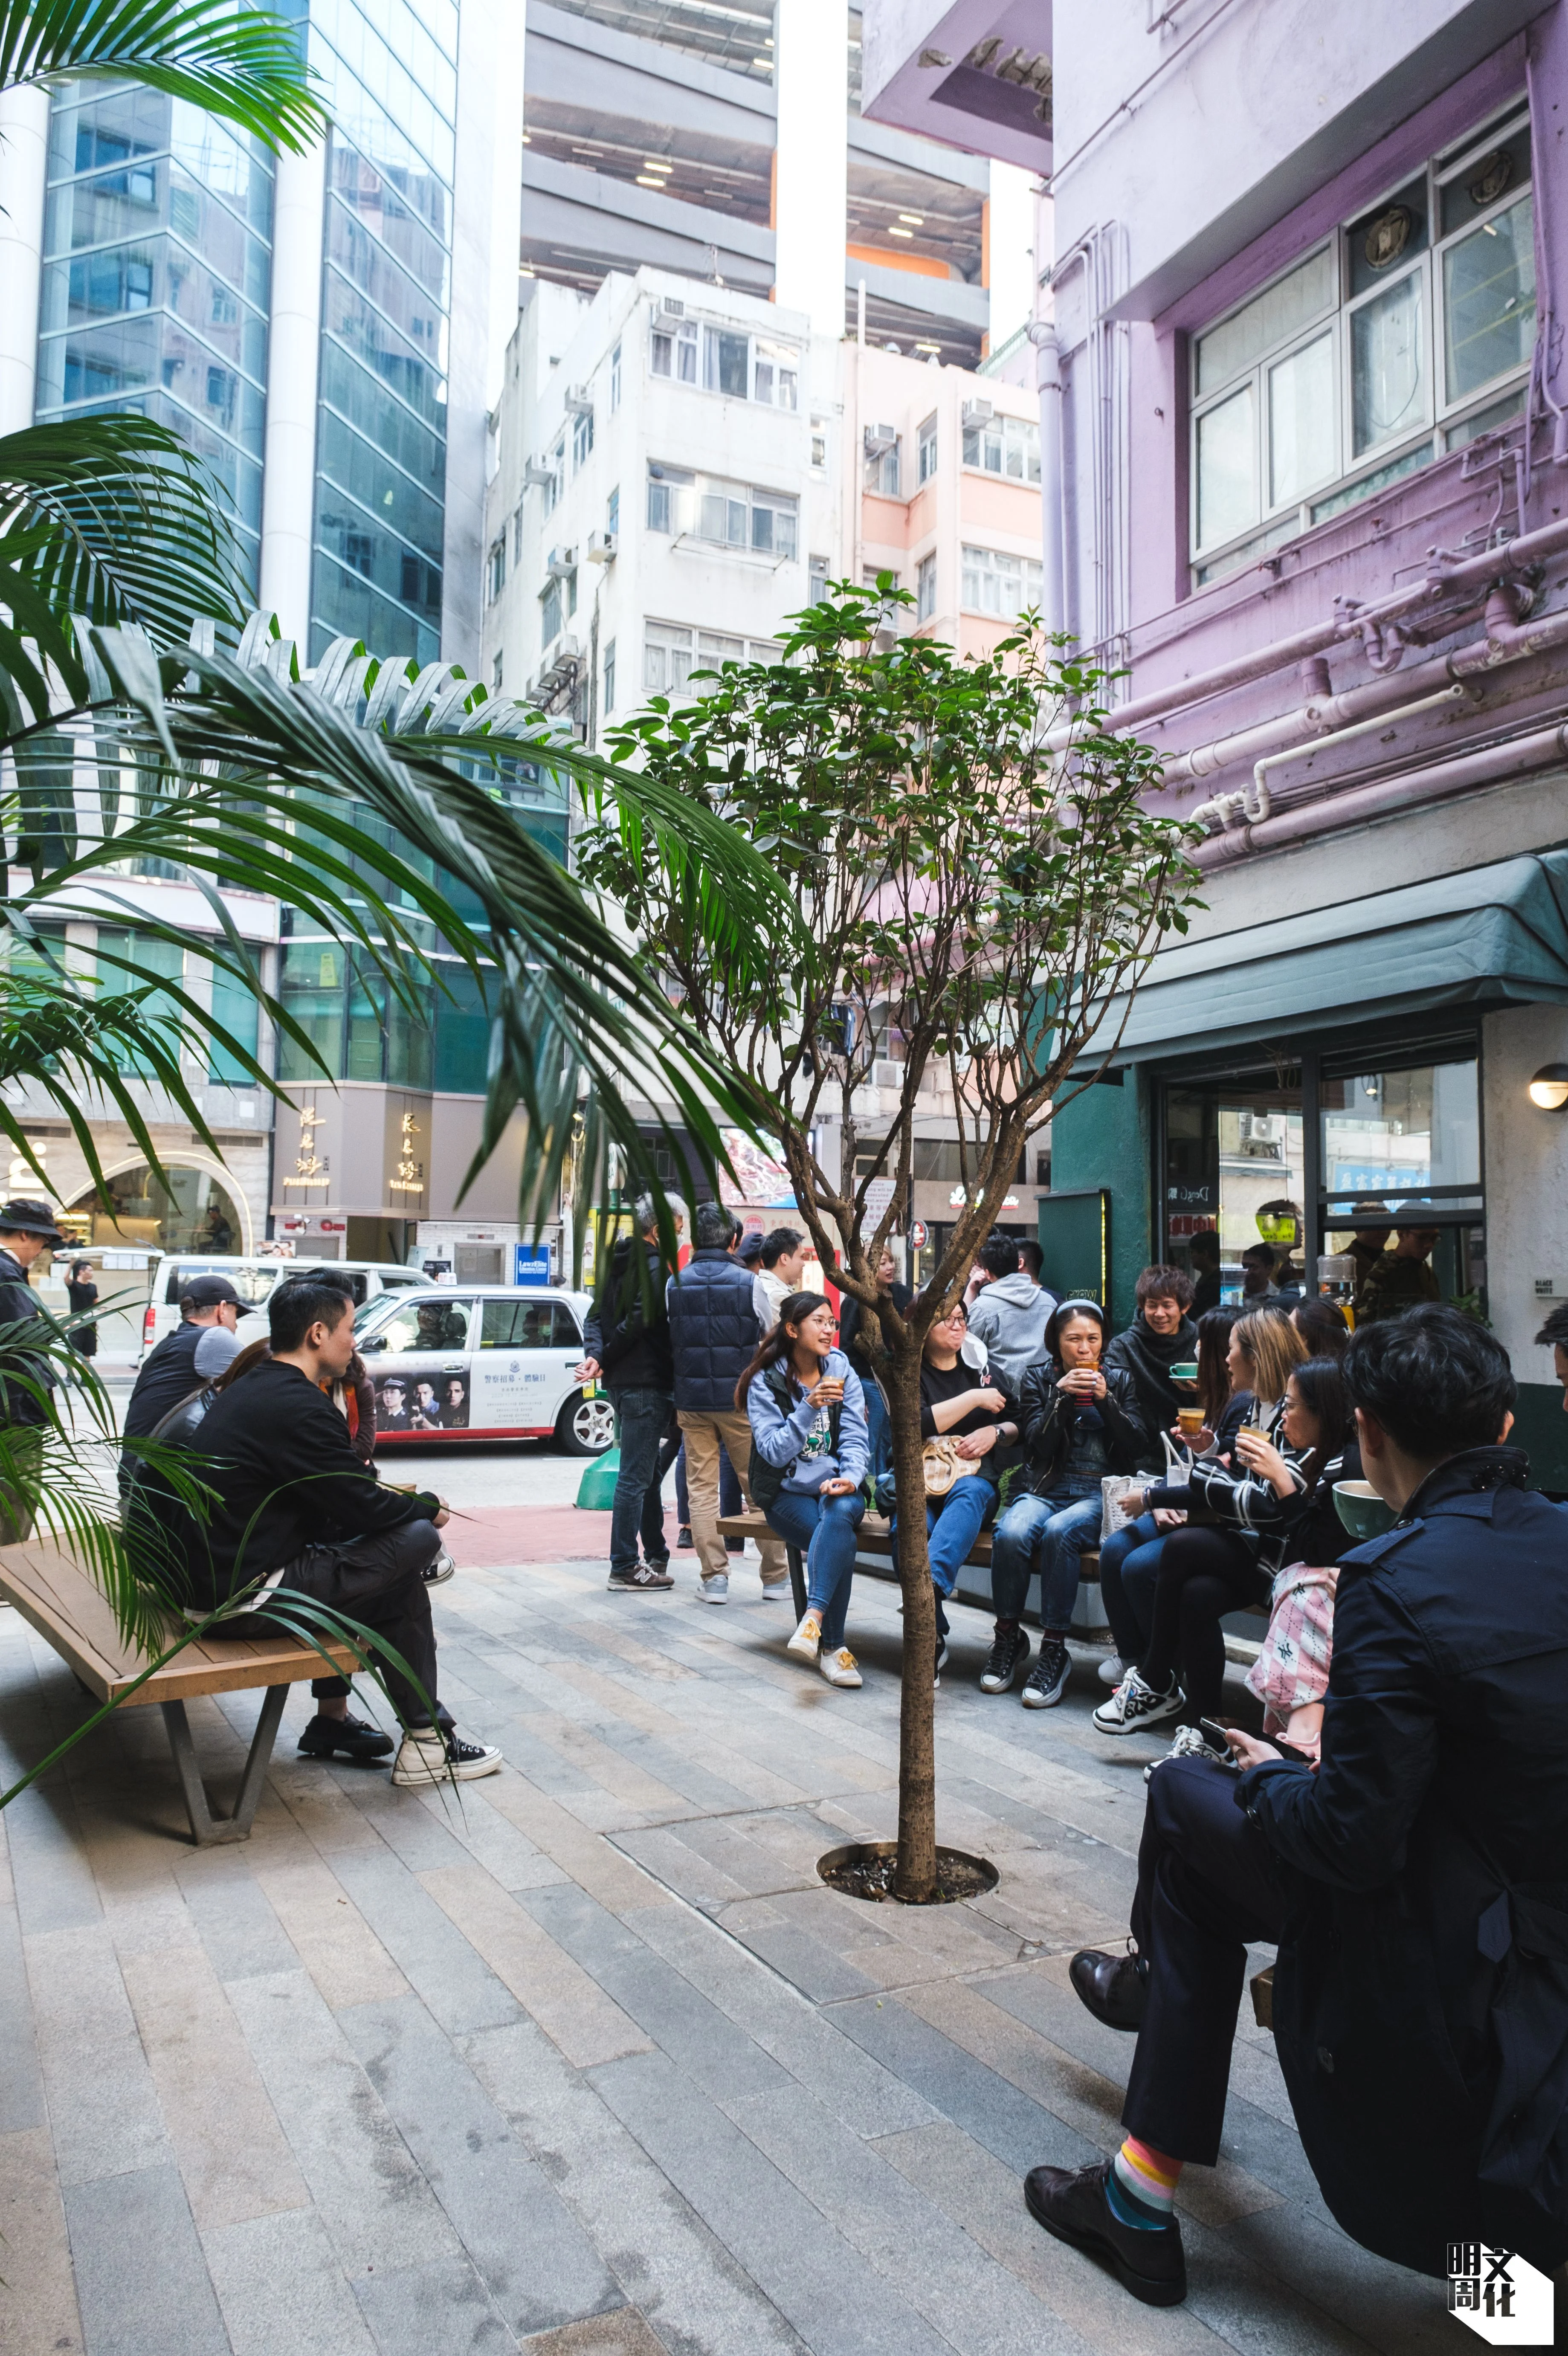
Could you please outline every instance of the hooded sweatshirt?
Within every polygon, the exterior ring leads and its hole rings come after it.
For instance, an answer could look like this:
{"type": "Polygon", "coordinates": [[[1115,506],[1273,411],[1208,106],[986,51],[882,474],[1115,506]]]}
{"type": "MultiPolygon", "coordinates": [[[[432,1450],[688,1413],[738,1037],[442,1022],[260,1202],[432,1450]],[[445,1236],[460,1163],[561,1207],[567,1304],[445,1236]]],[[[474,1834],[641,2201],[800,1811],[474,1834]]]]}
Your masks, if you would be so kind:
{"type": "Polygon", "coordinates": [[[970,1316],[970,1333],[985,1344],[988,1356],[1009,1376],[1015,1392],[1020,1390],[1025,1372],[1042,1355],[1046,1327],[1057,1305],[1055,1298],[1022,1269],[986,1284],[977,1298],[970,1316]]]}

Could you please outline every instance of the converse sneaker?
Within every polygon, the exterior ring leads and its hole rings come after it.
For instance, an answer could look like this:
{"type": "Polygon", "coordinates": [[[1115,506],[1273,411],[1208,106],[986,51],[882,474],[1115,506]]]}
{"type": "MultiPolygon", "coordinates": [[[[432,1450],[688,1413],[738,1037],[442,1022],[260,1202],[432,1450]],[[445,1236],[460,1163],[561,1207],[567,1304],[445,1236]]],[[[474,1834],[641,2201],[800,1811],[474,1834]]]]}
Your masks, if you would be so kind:
{"type": "Polygon", "coordinates": [[[383,1760],[393,1749],[392,1739],[371,1725],[350,1715],[336,1718],[318,1713],[303,1730],[298,1740],[298,1751],[305,1756],[325,1759],[339,1754],[357,1762],[369,1763],[383,1760]]]}
{"type": "Polygon", "coordinates": [[[1021,1626],[1015,1624],[1012,1628],[998,1631],[979,1683],[982,1692],[993,1694],[1009,1690],[1030,1658],[1030,1641],[1021,1626]]]}
{"type": "Polygon", "coordinates": [[[821,1649],[821,1623],[819,1614],[808,1610],[787,1644],[787,1652],[813,1664],[818,1661],[821,1649]]]}
{"type": "Polygon", "coordinates": [[[408,1787],[437,1784],[449,1780],[475,1780],[499,1771],[504,1762],[501,1751],[496,1747],[465,1741],[453,1731],[443,1735],[439,1729],[427,1728],[404,1733],[392,1768],[392,1780],[396,1786],[408,1787]]]}
{"type": "Polygon", "coordinates": [[[452,1579],[456,1566],[451,1555],[443,1548],[435,1559],[422,1574],[424,1583],[429,1588],[452,1579]]]}
{"type": "Polygon", "coordinates": [[[821,1654],[818,1664],[822,1675],[830,1685],[841,1687],[861,1687],[863,1681],[854,1656],[846,1647],[840,1647],[836,1652],[821,1654]]]}
{"type": "Polygon", "coordinates": [[[1100,1733],[1117,1736],[1133,1734],[1178,1714],[1185,1706],[1185,1697],[1174,1676],[1165,1692],[1158,1692],[1133,1669],[1130,1669],[1113,1694],[1092,1713],[1092,1724],[1100,1733]]]}
{"type": "Polygon", "coordinates": [[[700,1587],[701,1600],[709,1604],[723,1604],[727,1601],[729,1583],[727,1574],[722,1572],[710,1577],[703,1578],[700,1587]]]}
{"type": "Polygon", "coordinates": [[[1042,1640],[1039,1656],[1025,1686],[1022,1700],[1026,1708],[1044,1708],[1058,1704],[1069,1678],[1071,1666],[1065,1640],[1047,1634],[1042,1640]]]}
{"type": "Polygon", "coordinates": [[[1113,1654],[1099,1663],[1097,1673],[1100,1681],[1113,1689],[1121,1684],[1130,1665],[1113,1654]]]}
{"type": "Polygon", "coordinates": [[[608,1590],[614,1591],[650,1591],[671,1589],[674,1583],[673,1577],[665,1570],[656,1570],[645,1563],[640,1562],[628,1570],[620,1572],[612,1570],[607,1582],[608,1590]]]}

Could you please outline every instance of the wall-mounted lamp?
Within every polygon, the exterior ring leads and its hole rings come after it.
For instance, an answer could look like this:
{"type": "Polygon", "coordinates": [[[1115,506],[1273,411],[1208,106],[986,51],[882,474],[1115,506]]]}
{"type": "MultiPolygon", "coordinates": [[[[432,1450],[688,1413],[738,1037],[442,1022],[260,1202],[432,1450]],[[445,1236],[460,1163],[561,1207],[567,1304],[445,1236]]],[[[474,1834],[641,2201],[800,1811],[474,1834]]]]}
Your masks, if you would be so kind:
{"type": "Polygon", "coordinates": [[[1568,1104],[1568,1064],[1552,1064],[1539,1069],[1528,1084],[1528,1093],[1532,1103],[1541,1109],[1557,1111],[1568,1104]]]}

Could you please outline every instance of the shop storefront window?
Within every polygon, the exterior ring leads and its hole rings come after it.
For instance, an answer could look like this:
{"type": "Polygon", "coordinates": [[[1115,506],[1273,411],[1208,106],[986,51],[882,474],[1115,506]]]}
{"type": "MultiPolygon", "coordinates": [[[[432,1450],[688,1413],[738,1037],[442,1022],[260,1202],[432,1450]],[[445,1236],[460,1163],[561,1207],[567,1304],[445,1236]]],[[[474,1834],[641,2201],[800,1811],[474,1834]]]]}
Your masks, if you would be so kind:
{"type": "Polygon", "coordinates": [[[1400,1231],[1417,1230],[1434,1238],[1424,1257],[1432,1275],[1423,1295],[1480,1306],[1485,1282],[1478,1064],[1473,1055],[1398,1068],[1343,1073],[1329,1066],[1321,1078],[1323,1252],[1353,1263],[1353,1298],[1366,1302],[1369,1277],[1382,1255],[1395,1246],[1400,1231]]]}
{"type": "Polygon", "coordinates": [[[1272,1278],[1275,1286],[1301,1273],[1306,1185],[1302,1093],[1298,1075],[1239,1074],[1228,1083],[1169,1088],[1166,1095],[1165,1202],[1166,1248],[1169,1263],[1186,1269],[1194,1280],[1198,1310],[1241,1298],[1249,1283],[1260,1292],[1269,1289],[1270,1272],[1242,1256],[1264,1241],[1280,1256],[1272,1278]]]}

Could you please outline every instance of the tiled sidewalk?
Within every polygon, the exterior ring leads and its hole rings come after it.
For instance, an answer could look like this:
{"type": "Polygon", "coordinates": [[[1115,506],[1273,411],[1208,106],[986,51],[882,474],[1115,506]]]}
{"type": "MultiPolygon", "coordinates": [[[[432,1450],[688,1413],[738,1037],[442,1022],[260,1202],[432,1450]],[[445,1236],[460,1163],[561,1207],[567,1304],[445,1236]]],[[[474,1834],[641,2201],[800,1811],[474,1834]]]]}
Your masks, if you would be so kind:
{"type": "MultiPolygon", "coordinates": [[[[754,1570],[737,1566],[727,1610],[699,1607],[689,1565],[666,1596],[607,1595],[598,1565],[464,1571],[437,1599],[444,1695],[463,1724],[506,1747],[508,1771],[452,1796],[393,1793],[385,1774],[298,1762],[291,1740],[308,1706],[297,1688],[251,1842],[199,1854],[189,1848],[158,1715],[126,1711],[0,1817],[11,1873],[0,1937],[0,2350],[134,2356],[499,2356],[521,2343],[552,2356],[734,2356],[808,2349],[817,2356],[1117,2356],[1454,2350],[1462,2338],[1434,2285],[1368,2257],[1333,2227],[1303,2160],[1269,2040],[1246,2024],[1237,2048],[1224,2164],[1182,2186],[1192,2293],[1184,2309],[1151,2312],[1028,2220],[1019,2180],[1033,2161],[1082,2162],[1113,2147],[1129,2043],[1092,2023],[1066,1987],[1068,1953],[1123,1933],[1151,1744],[1095,1738],[1088,1670],[1049,1715],[977,1691],[987,1623],[961,1611],[938,1709],[941,1837],[994,1858],[1003,1879],[987,1901],[923,1912],[865,1906],[825,1890],[813,1866],[828,1846],[894,1829],[898,1639],[896,1590],[863,1581],[851,1617],[867,1687],[841,1695],[782,1655],[788,1608],[757,1600],[754,1570]]],[[[0,1740],[8,1781],[86,1708],[67,1669],[6,1611],[0,1613],[0,1740]]],[[[237,1772],[258,1703],[246,1695],[190,1708],[208,1767],[237,1772]]]]}

